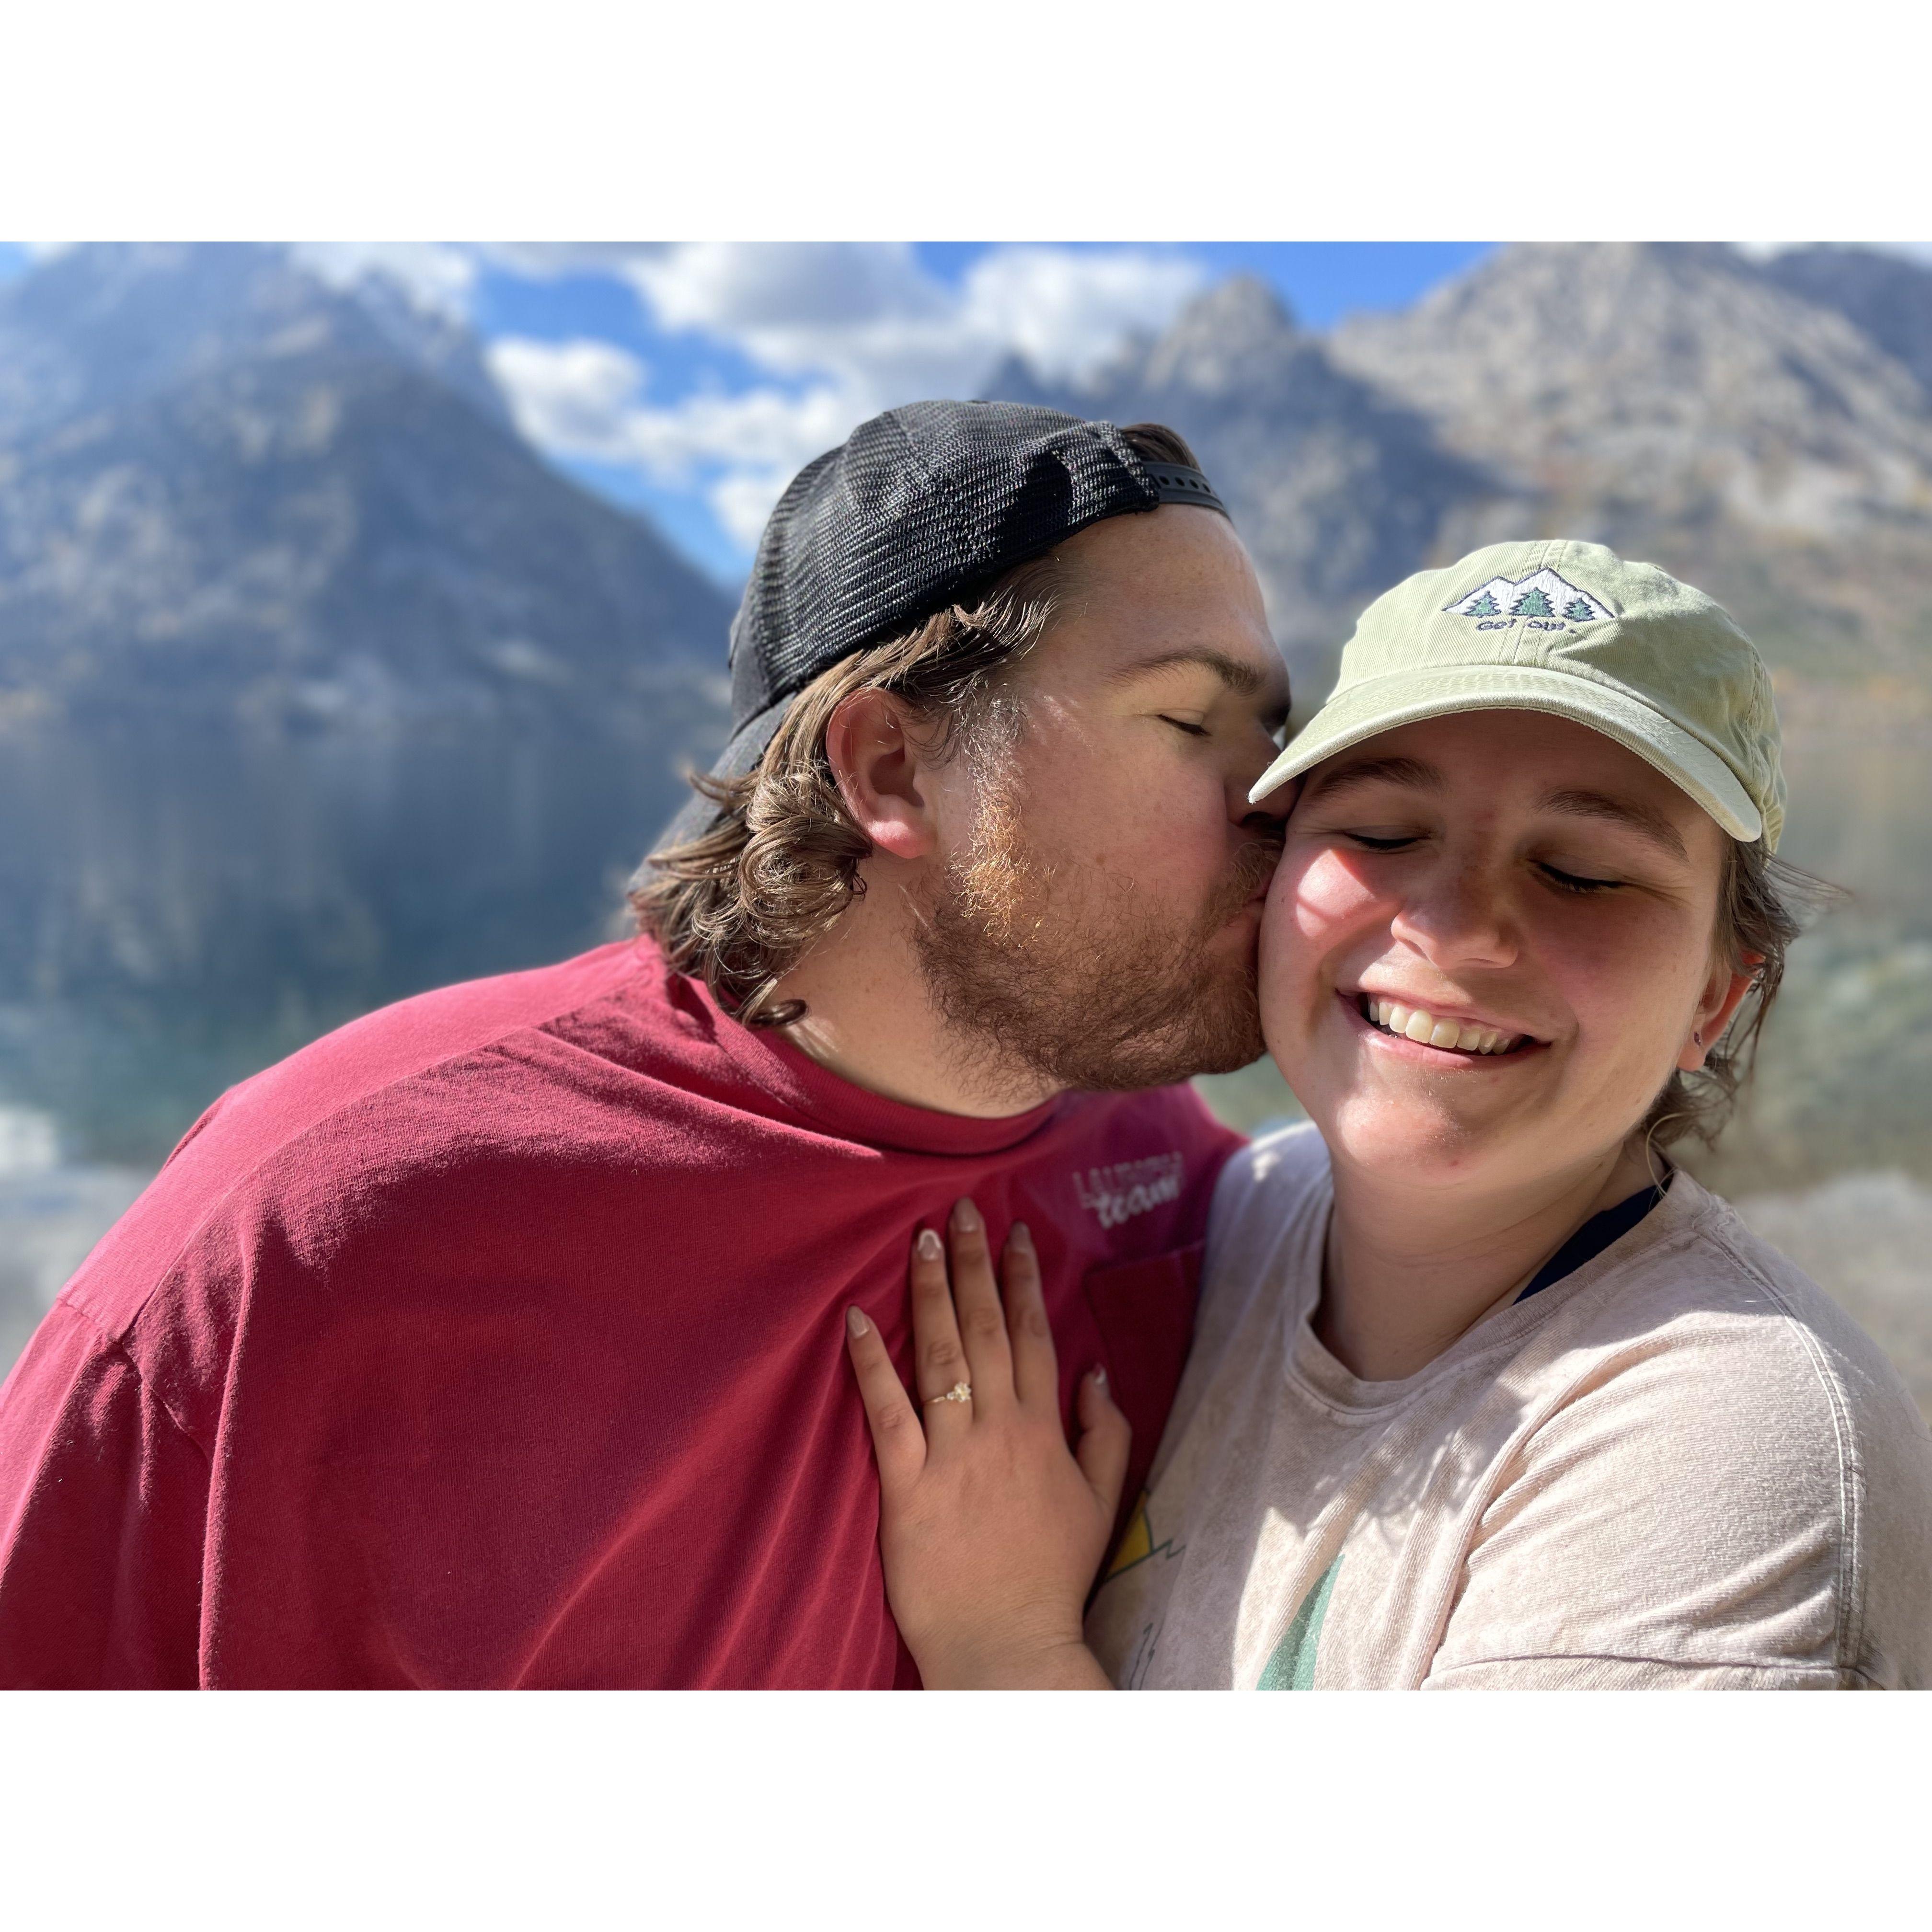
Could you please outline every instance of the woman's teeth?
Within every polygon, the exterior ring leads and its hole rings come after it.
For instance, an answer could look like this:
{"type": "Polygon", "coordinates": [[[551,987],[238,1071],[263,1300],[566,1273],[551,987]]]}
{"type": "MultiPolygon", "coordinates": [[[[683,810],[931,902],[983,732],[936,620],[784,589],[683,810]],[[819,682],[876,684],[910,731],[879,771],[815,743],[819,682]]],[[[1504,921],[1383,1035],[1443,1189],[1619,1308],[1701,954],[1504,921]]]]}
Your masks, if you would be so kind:
{"type": "Polygon", "coordinates": [[[1379,1027],[1417,1042],[1438,1048],[1484,1054],[1504,1053],[1513,1050],[1525,1036],[1504,1034],[1496,1029],[1449,1018],[1438,1018],[1424,1010],[1410,1008],[1398,1002],[1364,996],[1364,1016],[1379,1027]]]}

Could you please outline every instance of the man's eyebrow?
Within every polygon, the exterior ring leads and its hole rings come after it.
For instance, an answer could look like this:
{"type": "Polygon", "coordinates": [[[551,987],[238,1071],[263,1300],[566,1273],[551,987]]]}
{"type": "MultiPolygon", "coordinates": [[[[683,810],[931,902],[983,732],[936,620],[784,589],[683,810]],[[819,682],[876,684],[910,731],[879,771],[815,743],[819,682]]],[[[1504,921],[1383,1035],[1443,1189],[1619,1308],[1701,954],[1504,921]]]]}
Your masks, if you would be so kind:
{"type": "Polygon", "coordinates": [[[1540,801],[1543,810],[1569,815],[1607,819],[1627,826],[1681,860],[1688,861],[1689,854],[1681,833],[1663,812],[1637,802],[1586,790],[1567,789],[1549,794],[1540,801]]]}
{"type": "Polygon", "coordinates": [[[1205,646],[1180,647],[1118,667],[1109,674],[1109,682],[1125,684],[1177,667],[1192,665],[1210,670],[1237,696],[1256,696],[1272,690],[1279,700],[1273,709],[1285,717],[1288,705],[1286,676],[1274,676],[1251,662],[1205,646]]]}

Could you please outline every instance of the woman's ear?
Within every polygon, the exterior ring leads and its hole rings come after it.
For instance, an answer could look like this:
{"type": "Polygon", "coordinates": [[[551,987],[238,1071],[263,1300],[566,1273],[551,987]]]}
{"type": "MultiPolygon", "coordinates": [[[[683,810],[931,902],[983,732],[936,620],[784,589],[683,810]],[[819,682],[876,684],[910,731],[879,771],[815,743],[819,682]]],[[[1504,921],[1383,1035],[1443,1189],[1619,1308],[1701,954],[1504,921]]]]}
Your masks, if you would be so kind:
{"type": "Polygon", "coordinates": [[[916,734],[914,716],[902,700],[885,692],[870,688],[854,693],[838,702],[827,723],[824,742],[826,754],[848,813],[876,849],[901,858],[916,859],[929,856],[937,848],[937,830],[928,779],[931,767],[927,751],[916,734]]]}
{"type": "Polygon", "coordinates": [[[1725,962],[1714,966],[1694,1018],[1692,1033],[1682,1049],[1676,1064],[1679,1070],[1690,1072],[1700,1069],[1720,1039],[1738,1008],[1756,980],[1757,968],[1762,964],[1762,955],[1746,955],[1738,969],[1725,962]]]}

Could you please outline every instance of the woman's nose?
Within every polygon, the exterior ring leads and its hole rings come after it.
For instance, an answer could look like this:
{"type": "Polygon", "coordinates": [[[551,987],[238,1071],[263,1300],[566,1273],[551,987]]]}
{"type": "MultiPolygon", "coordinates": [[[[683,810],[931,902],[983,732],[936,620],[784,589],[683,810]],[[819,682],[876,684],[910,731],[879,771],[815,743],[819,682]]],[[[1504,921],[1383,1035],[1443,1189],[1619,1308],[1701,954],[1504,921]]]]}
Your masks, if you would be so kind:
{"type": "Polygon", "coordinates": [[[1391,924],[1391,934],[1439,966],[1464,965],[1505,966],[1515,960],[1518,945],[1504,897],[1478,869],[1444,868],[1425,880],[1415,880],[1415,890],[1406,896],[1391,924]]]}

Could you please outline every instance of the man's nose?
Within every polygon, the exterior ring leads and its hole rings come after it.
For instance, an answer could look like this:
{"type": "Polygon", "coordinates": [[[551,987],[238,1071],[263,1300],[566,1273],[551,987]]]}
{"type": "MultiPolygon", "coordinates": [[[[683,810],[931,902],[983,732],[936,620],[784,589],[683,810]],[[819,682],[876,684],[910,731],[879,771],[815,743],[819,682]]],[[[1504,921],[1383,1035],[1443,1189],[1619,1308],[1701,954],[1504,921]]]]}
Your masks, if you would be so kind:
{"type": "Polygon", "coordinates": [[[1282,835],[1286,822],[1302,782],[1298,778],[1277,786],[1258,801],[1250,802],[1248,790],[1259,776],[1258,772],[1250,776],[1238,776],[1228,789],[1229,815],[1234,824],[1251,832],[1278,840],[1282,835]]]}

